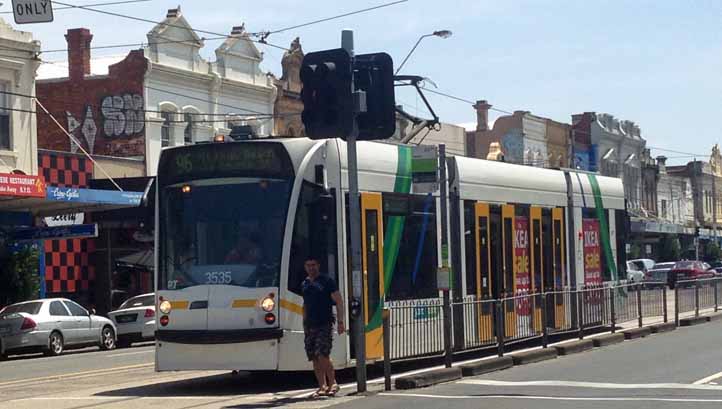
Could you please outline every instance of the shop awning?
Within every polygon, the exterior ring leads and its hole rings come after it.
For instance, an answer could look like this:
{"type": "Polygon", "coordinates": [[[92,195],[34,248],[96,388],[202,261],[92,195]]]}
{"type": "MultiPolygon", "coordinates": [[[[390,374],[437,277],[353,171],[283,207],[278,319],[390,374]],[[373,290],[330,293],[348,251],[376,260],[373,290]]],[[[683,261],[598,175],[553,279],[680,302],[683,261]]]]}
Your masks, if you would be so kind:
{"type": "Polygon", "coordinates": [[[17,212],[28,212],[38,216],[47,216],[70,213],[119,209],[140,206],[144,192],[72,188],[46,187],[41,177],[28,175],[0,174],[0,211],[17,212]]]}

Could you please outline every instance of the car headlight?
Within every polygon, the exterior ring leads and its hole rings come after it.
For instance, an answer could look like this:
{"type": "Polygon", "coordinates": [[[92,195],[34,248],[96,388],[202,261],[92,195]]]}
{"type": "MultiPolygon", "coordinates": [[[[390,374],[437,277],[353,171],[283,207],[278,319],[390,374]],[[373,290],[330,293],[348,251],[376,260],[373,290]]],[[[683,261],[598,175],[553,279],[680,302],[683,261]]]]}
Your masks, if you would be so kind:
{"type": "Polygon", "coordinates": [[[271,297],[266,297],[261,300],[260,306],[262,310],[266,312],[270,312],[274,310],[275,306],[275,302],[273,298],[271,297]]]}
{"type": "Polygon", "coordinates": [[[170,302],[167,300],[163,300],[159,305],[159,309],[163,314],[167,314],[170,312],[172,307],[170,302]]]}

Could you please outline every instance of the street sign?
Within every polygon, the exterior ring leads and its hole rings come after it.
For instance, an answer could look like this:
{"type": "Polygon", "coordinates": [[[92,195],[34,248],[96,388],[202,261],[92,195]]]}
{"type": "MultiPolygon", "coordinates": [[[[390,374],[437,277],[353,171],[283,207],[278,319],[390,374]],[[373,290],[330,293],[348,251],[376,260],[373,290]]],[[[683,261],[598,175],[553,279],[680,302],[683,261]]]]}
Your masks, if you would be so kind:
{"type": "Polygon", "coordinates": [[[11,233],[11,240],[16,241],[22,241],[48,239],[89,238],[93,238],[98,236],[98,228],[97,224],[84,224],[80,225],[47,227],[38,227],[18,229],[11,233]]]}
{"type": "Polygon", "coordinates": [[[53,22],[53,13],[51,0],[12,0],[13,13],[16,24],[38,23],[53,22]]]}
{"type": "Polygon", "coordinates": [[[438,190],[438,150],[437,146],[431,145],[419,145],[413,147],[412,158],[412,179],[415,193],[430,193],[438,190]]]}
{"type": "Polygon", "coordinates": [[[57,215],[44,218],[45,224],[49,227],[61,226],[74,225],[78,225],[83,224],[84,220],[84,213],[76,213],[70,214],[57,215]]]}

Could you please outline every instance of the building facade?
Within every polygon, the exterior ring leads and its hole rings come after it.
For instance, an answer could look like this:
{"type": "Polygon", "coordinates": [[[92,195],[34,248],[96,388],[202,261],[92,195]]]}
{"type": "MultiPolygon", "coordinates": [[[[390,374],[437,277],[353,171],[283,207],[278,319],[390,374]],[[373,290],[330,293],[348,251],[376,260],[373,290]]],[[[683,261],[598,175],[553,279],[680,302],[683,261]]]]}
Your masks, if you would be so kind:
{"type": "Polygon", "coordinates": [[[598,114],[594,112],[587,112],[572,116],[572,131],[574,163],[574,167],[599,173],[605,176],[617,177],[623,180],[628,211],[641,215],[643,191],[642,176],[642,159],[646,142],[641,136],[640,128],[631,121],[617,119],[609,114],[598,114]]]}
{"type": "Polygon", "coordinates": [[[469,152],[473,156],[481,158],[487,158],[491,144],[498,144],[503,153],[505,161],[518,164],[541,167],[564,167],[568,166],[569,125],[534,115],[527,111],[516,111],[512,114],[497,118],[491,129],[488,123],[488,111],[492,106],[485,100],[481,100],[474,105],[477,115],[477,125],[476,130],[467,132],[467,144],[472,146],[469,152]]]}
{"type": "Polygon", "coordinates": [[[36,72],[40,64],[40,59],[36,57],[40,51],[40,43],[34,40],[31,33],[15,30],[8,24],[0,18],[0,45],[3,49],[0,61],[0,173],[20,172],[30,175],[38,175],[37,148],[37,135],[36,116],[30,113],[36,108],[31,98],[25,96],[35,95],[35,80],[36,72]]]}
{"type": "Polygon", "coordinates": [[[300,70],[304,55],[298,36],[291,44],[289,50],[284,53],[281,63],[282,65],[282,75],[280,79],[275,79],[274,83],[277,90],[277,95],[274,107],[274,135],[281,137],[290,137],[305,136],[305,129],[300,116],[304,106],[300,96],[302,85],[300,78],[300,70]]]}

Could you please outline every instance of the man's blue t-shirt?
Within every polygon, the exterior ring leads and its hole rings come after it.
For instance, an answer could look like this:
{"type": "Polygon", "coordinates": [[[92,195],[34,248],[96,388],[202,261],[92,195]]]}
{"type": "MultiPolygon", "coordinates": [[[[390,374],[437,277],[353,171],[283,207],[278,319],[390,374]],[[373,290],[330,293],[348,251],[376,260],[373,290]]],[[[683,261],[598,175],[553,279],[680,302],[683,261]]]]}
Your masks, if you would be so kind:
{"type": "Polygon", "coordinates": [[[337,285],[333,279],[327,276],[319,275],[316,279],[312,281],[307,277],[302,284],[302,291],[304,302],[305,316],[305,320],[304,324],[308,327],[322,327],[326,325],[334,323],[334,318],[331,307],[335,304],[330,295],[338,290],[337,285]]]}

